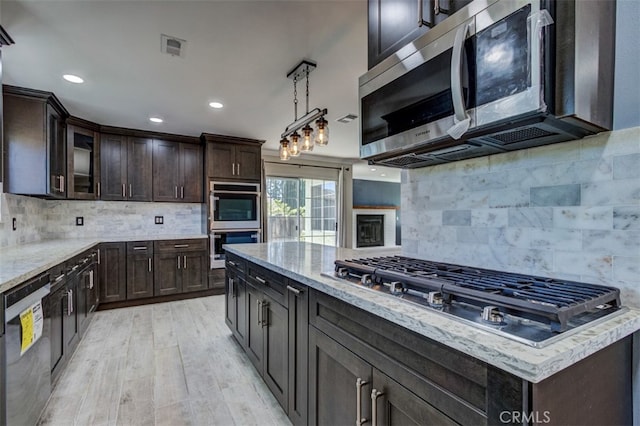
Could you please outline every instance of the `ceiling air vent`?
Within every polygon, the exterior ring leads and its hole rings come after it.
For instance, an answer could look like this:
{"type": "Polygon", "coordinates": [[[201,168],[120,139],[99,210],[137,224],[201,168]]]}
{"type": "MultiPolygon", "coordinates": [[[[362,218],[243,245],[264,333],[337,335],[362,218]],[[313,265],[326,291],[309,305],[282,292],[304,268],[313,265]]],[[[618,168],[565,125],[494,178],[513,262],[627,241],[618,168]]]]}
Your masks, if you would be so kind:
{"type": "Polygon", "coordinates": [[[184,58],[186,45],[186,40],[181,39],[163,34],[161,36],[161,51],[167,54],[184,58]]]}
{"type": "Polygon", "coordinates": [[[338,122],[345,123],[349,123],[357,118],[357,115],[353,114],[348,114],[344,116],[335,120],[338,122]]]}

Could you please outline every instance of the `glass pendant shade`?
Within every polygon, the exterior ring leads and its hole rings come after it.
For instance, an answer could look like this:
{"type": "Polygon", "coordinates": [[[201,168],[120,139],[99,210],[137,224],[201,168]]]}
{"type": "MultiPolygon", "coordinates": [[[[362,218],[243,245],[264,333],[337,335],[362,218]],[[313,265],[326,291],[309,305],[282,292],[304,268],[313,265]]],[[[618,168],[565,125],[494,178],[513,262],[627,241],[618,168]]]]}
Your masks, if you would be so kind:
{"type": "Polygon", "coordinates": [[[291,136],[291,141],[289,145],[289,153],[291,157],[295,157],[299,156],[301,152],[300,149],[299,143],[300,135],[296,132],[294,132],[291,136]]]}
{"type": "Polygon", "coordinates": [[[316,126],[317,128],[315,138],[315,144],[320,145],[327,145],[329,140],[329,133],[328,122],[323,118],[325,117],[320,117],[316,122],[316,126]]]}
{"type": "Polygon", "coordinates": [[[302,128],[302,138],[301,151],[304,152],[312,151],[313,149],[315,136],[313,133],[313,128],[308,124],[302,128]]]}
{"type": "Polygon", "coordinates": [[[279,152],[280,160],[288,160],[290,157],[289,151],[288,147],[289,143],[288,139],[284,138],[280,141],[280,148],[279,152]]]}

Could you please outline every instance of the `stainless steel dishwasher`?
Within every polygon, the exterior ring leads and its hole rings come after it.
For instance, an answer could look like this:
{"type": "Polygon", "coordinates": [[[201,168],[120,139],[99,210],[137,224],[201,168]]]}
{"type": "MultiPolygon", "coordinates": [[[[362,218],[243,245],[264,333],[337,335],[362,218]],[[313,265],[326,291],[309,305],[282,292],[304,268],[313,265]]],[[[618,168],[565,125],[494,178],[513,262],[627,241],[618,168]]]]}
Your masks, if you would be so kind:
{"type": "Polygon", "coordinates": [[[6,388],[6,402],[5,417],[0,422],[9,425],[35,425],[51,393],[50,358],[50,321],[45,316],[45,298],[50,292],[49,274],[43,274],[5,293],[4,298],[6,332],[5,336],[6,388]]]}

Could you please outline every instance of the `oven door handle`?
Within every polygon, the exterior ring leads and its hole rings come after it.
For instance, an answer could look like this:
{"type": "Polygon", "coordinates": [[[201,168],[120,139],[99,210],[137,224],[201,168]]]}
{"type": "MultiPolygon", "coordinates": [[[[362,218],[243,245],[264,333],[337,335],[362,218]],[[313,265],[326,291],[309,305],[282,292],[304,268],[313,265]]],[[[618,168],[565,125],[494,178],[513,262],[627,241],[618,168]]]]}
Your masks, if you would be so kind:
{"type": "Polygon", "coordinates": [[[462,68],[464,49],[464,43],[467,35],[474,21],[468,21],[457,30],[454,41],[451,63],[451,82],[452,100],[454,112],[454,125],[446,132],[454,139],[460,139],[470,126],[471,117],[466,112],[464,95],[462,85],[462,68]]]}
{"type": "Polygon", "coordinates": [[[256,191],[230,191],[220,190],[216,190],[212,193],[217,194],[232,194],[251,195],[260,196],[260,192],[256,191]]]}

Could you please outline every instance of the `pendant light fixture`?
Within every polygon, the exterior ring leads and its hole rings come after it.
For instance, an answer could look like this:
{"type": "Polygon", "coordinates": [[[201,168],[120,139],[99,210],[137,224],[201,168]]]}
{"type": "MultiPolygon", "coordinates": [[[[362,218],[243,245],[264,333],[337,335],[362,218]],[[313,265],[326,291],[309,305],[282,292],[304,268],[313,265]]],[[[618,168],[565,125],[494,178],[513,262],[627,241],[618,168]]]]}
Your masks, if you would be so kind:
{"type": "Polygon", "coordinates": [[[326,108],[315,108],[309,112],[309,74],[316,68],[316,64],[309,61],[303,60],[292,70],[287,74],[287,78],[291,78],[294,83],[294,122],[289,125],[281,135],[280,146],[280,160],[287,160],[291,157],[295,157],[299,156],[301,152],[308,152],[313,150],[314,144],[321,145],[327,145],[328,141],[328,122],[324,117],[328,112],[326,108]],[[297,83],[304,78],[306,83],[306,106],[305,115],[299,119],[297,108],[298,104],[297,91],[297,83]],[[316,130],[310,125],[315,123],[316,130]],[[299,130],[302,134],[298,133],[299,130]]]}

